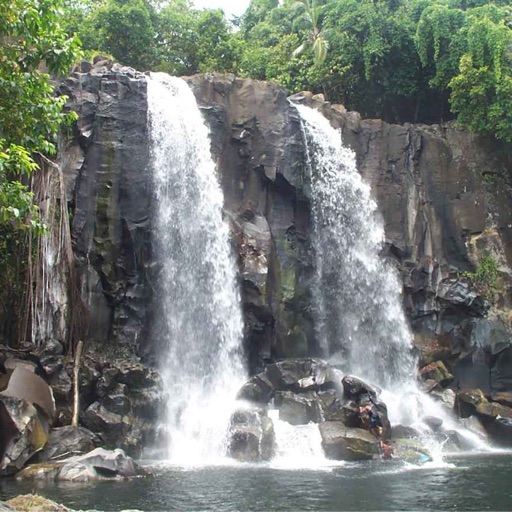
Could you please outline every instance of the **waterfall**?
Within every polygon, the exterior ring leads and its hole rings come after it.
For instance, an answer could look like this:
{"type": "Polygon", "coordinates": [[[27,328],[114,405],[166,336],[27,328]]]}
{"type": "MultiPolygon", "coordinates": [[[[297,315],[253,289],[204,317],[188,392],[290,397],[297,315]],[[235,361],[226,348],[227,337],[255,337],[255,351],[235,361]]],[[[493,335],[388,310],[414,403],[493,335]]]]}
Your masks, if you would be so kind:
{"type": "Polygon", "coordinates": [[[416,381],[416,361],[412,354],[412,338],[402,306],[401,293],[402,286],[396,271],[390,263],[380,256],[384,237],[383,225],[370,189],[358,173],[354,153],[343,146],[340,133],[331,126],[326,118],[317,111],[302,105],[295,105],[301,117],[307,152],[307,161],[311,175],[316,266],[316,284],[314,292],[319,341],[331,363],[340,367],[344,373],[357,375],[383,389],[382,398],[388,407],[389,417],[392,423],[412,424],[422,431],[427,431],[420,418],[431,415],[441,418],[445,427],[457,430],[479,448],[485,447],[480,438],[459,427],[454,417],[430,397],[419,390],[416,381]]]}
{"type": "Polygon", "coordinates": [[[167,455],[173,461],[180,463],[209,463],[223,457],[225,452],[225,437],[237,390],[246,379],[242,361],[241,344],[243,325],[236,279],[235,262],[230,249],[229,228],[222,215],[223,195],[216,176],[216,169],[211,157],[208,133],[192,92],[183,80],[158,73],[148,77],[148,99],[151,157],[155,194],[153,245],[157,261],[161,266],[156,300],[157,308],[152,338],[166,348],[161,360],[161,369],[168,398],[166,418],[168,438],[167,455]]]}
{"type": "Polygon", "coordinates": [[[322,442],[321,435],[317,424],[311,422],[305,425],[293,425],[285,421],[279,419],[279,412],[276,410],[269,410],[269,416],[273,422],[277,448],[277,452],[272,462],[273,466],[289,468],[301,468],[305,466],[311,469],[324,467],[330,463],[326,458],[321,444],[322,442]]]}
{"type": "Polygon", "coordinates": [[[384,239],[384,229],[369,187],[357,171],[354,153],[342,145],[340,135],[319,112],[304,106],[297,105],[304,127],[311,172],[315,245],[317,266],[317,294],[320,343],[335,362],[341,363],[344,371],[360,375],[377,384],[386,388],[409,382],[414,378],[416,364],[411,352],[411,336],[401,304],[401,284],[391,264],[379,255],[384,239]]]}

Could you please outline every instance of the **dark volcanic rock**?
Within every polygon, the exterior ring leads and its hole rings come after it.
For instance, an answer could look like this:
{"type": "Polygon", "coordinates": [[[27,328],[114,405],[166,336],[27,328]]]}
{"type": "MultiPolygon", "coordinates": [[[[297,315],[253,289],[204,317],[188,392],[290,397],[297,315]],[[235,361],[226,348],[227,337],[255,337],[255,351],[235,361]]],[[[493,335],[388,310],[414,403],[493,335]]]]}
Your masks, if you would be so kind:
{"type": "Polygon", "coordinates": [[[380,393],[380,389],[368,384],[362,380],[357,377],[353,376],[345,376],[342,380],[343,389],[345,394],[349,399],[357,401],[364,397],[369,397],[370,399],[375,401],[380,393]]]}
{"type": "MultiPolygon", "coordinates": [[[[507,292],[512,254],[512,210],[510,206],[510,146],[504,144],[499,151],[484,137],[473,135],[448,124],[438,126],[390,125],[378,120],[361,120],[359,116],[305,94],[302,101],[320,110],[340,131],[345,144],[355,150],[361,175],[371,186],[383,217],[386,236],[386,255],[393,257],[402,276],[406,309],[416,337],[437,341],[436,358],[445,361],[460,387],[480,387],[487,392],[512,390],[512,362],[508,319],[501,329],[480,325],[490,306],[506,313],[512,304],[507,292]],[[488,253],[500,264],[499,286],[493,297],[484,297],[485,290],[474,286],[461,274],[474,271],[488,253]]],[[[284,90],[273,84],[212,74],[187,78],[211,130],[211,146],[225,197],[225,208],[238,254],[245,328],[245,349],[252,375],[261,371],[266,361],[287,357],[305,357],[319,352],[312,311],[313,261],[310,190],[299,117],[284,90]]],[[[69,96],[68,107],[80,113],[74,135],[68,138],[61,156],[73,221],[72,236],[85,303],[92,319],[89,339],[140,354],[151,360],[158,359],[158,342],[149,338],[157,266],[151,248],[151,174],[148,170],[147,97],[145,76],[102,58],[92,66],[82,63],[72,77],[62,83],[60,90],[69,96]]]]}
{"type": "Polygon", "coordinates": [[[293,425],[303,425],[312,422],[319,422],[322,418],[321,410],[319,404],[317,394],[299,395],[289,391],[281,391],[276,394],[274,401],[276,407],[279,408],[279,418],[293,425]]]}
{"type": "Polygon", "coordinates": [[[273,422],[267,415],[265,409],[253,409],[240,409],[234,412],[230,421],[228,451],[228,455],[233,458],[243,462],[253,462],[270,460],[273,456],[275,452],[275,436],[273,422]]]}
{"type": "Polygon", "coordinates": [[[0,430],[2,434],[0,438],[0,476],[13,474],[20,470],[30,458],[44,447],[48,439],[49,425],[45,417],[40,413],[36,407],[25,400],[13,397],[1,397],[0,402],[0,430]]]}
{"type": "Polygon", "coordinates": [[[508,446],[512,446],[512,408],[496,402],[490,402],[481,390],[464,390],[457,393],[455,405],[455,409],[462,418],[467,418],[474,415],[478,418],[489,435],[497,442],[508,446]]]}
{"type": "Polygon", "coordinates": [[[42,462],[49,461],[66,457],[88,453],[101,445],[101,441],[95,434],[83,427],[78,427],[66,426],[53,429],[50,432],[47,443],[42,451],[38,453],[32,462],[42,462]]]}

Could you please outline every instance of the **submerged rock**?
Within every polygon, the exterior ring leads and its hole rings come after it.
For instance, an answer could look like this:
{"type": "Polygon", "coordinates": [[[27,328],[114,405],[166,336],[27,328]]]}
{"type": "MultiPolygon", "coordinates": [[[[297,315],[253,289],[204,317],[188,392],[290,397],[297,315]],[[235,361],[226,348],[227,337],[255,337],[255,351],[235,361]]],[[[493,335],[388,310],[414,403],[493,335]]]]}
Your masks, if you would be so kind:
{"type": "Polygon", "coordinates": [[[425,462],[431,459],[428,449],[423,445],[421,443],[418,438],[412,439],[401,438],[392,443],[394,457],[406,462],[412,463],[425,462]]]}
{"type": "Polygon", "coordinates": [[[39,512],[71,512],[71,509],[64,506],[42,496],[30,494],[26,495],[20,495],[7,501],[6,506],[0,503],[0,512],[9,511],[17,511],[32,512],[30,511],[39,512]]]}

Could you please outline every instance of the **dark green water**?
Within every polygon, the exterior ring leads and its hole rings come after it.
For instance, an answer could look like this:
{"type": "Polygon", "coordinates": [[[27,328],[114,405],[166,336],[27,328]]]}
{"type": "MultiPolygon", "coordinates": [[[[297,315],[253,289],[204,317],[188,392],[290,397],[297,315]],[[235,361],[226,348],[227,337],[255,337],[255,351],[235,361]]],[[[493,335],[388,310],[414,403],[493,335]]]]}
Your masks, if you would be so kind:
{"type": "Polygon", "coordinates": [[[193,469],[154,467],[154,477],[128,481],[81,484],[30,482],[17,482],[13,480],[0,480],[0,499],[4,500],[21,493],[35,492],[58,501],[74,509],[112,511],[135,509],[146,511],[169,510],[323,510],[512,510],[512,454],[507,454],[451,457],[445,464],[418,467],[395,461],[378,461],[347,464],[336,467],[313,470],[293,470],[259,466],[235,466],[193,469]]]}

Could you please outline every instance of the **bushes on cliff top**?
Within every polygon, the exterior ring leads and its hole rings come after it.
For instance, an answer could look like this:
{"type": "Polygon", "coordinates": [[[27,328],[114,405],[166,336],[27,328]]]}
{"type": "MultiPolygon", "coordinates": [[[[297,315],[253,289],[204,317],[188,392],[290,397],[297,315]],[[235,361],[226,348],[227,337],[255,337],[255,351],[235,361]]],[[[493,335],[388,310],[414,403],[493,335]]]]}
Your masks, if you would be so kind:
{"type": "Polygon", "coordinates": [[[69,14],[66,19],[69,32],[77,31],[87,50],[105,50],[123,63],[140,68],[164,70],[177,75],[211,71],[232,72],[238,75],[279,82],[293,92],[307,89],[324,93],[330,101],[342,103],[368,117],[379,117],[392,122],[437,122],[455,118],[473,131],[491,133],[504,140],[512,141],[511,97],[512,81],[512,10],[507,0],[287,0],[252,0],[245,14],[230,26],[220,11],[196,10],[188,0],[84,0],[79,3],[69,1],[69,14]]]}

